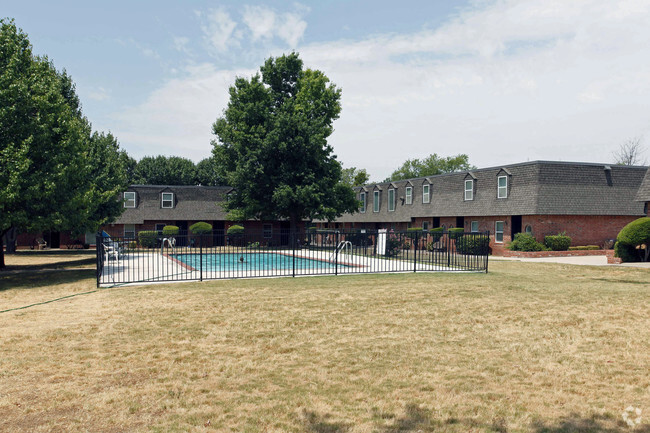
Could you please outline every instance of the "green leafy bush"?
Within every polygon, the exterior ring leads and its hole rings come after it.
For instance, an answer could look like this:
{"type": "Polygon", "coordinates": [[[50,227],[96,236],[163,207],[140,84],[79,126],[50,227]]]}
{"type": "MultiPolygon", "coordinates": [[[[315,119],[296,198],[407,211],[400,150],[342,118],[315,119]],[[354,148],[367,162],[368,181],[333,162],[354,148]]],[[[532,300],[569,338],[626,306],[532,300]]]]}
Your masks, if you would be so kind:
{"type": "Polygon", "coordinates": [[[212,225],[206,222],[198,222],[194,224],[192,224],[189,228],[190,232],[193,234],[203,234],[210,233],[212,230],[212,225]]]}
{"type": "Polygon", "coordinates": [[[157,246],[158,236],[158,231],[140,231],[138,234],[138,242],[140,246],[147,248],[153,248],[157,246]]]}
{"type": "Polygon", "coordinates": [[[546,247],[553,251],[567,251],[571,244],[571,238],[564,233],[559,233],[558,235],[554,235],[546,236],[544,242],[546,247]]]}
{"type": "Polygon", "coordinates": [[[168,226],[164,226],[162,230],[162,234],[165,236],[171,236],[178,235],[179,231],[179,227],[171,225],[166,225],[168,226]]]}
{"type": "Polygon", "coordinates": [[[650,254],[650,217],[643,217],[629,223],[619,232],[615,246],[615,252],[616,256],[621,258],[623,262],[640,261],[648,261],[650,254]]]}
{"type": "Polygon", "coordinates": [[[458,228],[449,228],[448,230],[448,234],[450,239],[458,239],[462,237],[464,232],[464,228],[460,227],[456,227],[458,228]]]}
{"type": "Polygon", "coordinates": [[[569,247],[568,251],[576,251],[595,250],[600,250],[601,248],[597,245],[587,245],[585,246],[575,246],[569,247]]]}
{"type": "Polygon", "coordinates": [[[432,242],[435,243],[439,241],[442,237],[444,231],[442,227],[438,227],[429,230],[429,234],[430,234],[432,238],[432,242]]]}
{"type": "Polygon", "coordinates": [[[231,225],[227,230],[227,235],[231,236],[242,235],[244,232],[244,227],[240,225],[231,225]]]}
{"type": "Polygon", "coordinates": [[[386,241],[386,250],[385,255],[389,257],[393,257],[398,255],[400,251],[404,248],[404,241],[401,236],[397,235],[391,230],[388,235],[386,241]]]}
{"type": "Polygon", "coordinates": [[[462,254],[483,255],[488,253],[489,247],[489,239],[487,236],[470,235],[464,236],[457,240],[456,244],[456,248],[458,252],[462,254]]]}
{"type": "Polygon", "coordinates": [[[546,249],[542,244],[538,242],[530,233],[516,233],[514,239],[509,245],[508,248],[513,251],[523,251],[527,252],[538,251],[542,251],[546,249]]]}

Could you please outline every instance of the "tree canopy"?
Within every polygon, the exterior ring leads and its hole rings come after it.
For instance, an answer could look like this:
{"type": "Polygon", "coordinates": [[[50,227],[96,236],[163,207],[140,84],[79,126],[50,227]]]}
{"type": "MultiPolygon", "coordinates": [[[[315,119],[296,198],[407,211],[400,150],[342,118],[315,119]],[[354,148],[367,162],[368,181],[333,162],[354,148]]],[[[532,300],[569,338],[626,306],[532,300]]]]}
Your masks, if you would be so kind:
{"type": "Polygon", "coordinates": [[[261,68],[259,73],[250,78],[237,78],[229,91],[230,100],[223,114],[213,125],[213,131],[217,138],[213,143],[213,153],[221,174],[234,191],[225,205],[235,219],[274,219],[289,218],[293,230],[300,220],[319,218],[333,219],[343,213],[357,211],[358,205],[354,193],[348,185],[341,182],[342,168],[327,140],[333,131],[333,121],[339,117],[341,92],[321,71],[303,68],[303,63],[296,52],[276,58],[269,58],[261,68]]]}
{"type": "Polygon", "coordinates": [[[342,177],[341,181],[351,187],[361,186],[369,182],[369,175],[365,169],[358,169],[355,167],[351,167],[342,169],[342,177]]]}
{"type": "Polygon", "coordinates": [[[455,156],[441,157],[434,153],[423,159],[407,159],[397,170],[396,169],[386,181],[392,181],[429,176],[446,173],[476,169],[473,165],[469,164],[469,157],[465,154],[460,154],[455,156]]]}
{"type": "MultiPolygon", "coordinates": [[[[122,206],[114,206],[116,195],[126,187],[126,179],[117,142],[111,135],[93,134],[89,123],[83,115],[72,79],[64,72],[58,72],[47,58],[34,55],[26,34],[17,28],[13,20],[0,20],[0,186],[0,236],[16,231],[71,230],[81,231],[97,229],[98,225],[118,216],[122,206]]],[[[0,247],[0,267],[4,267],[4,256],[0,247]]]]}

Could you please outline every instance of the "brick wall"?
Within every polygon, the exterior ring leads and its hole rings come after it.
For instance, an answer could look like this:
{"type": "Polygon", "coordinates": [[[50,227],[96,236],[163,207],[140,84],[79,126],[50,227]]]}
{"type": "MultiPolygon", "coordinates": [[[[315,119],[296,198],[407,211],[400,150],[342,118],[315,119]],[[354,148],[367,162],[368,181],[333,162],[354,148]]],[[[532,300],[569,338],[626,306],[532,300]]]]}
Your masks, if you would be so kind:
{"type": "Polygon", "coordinates": [[[522,221],[522,231],[527,225],[531,225],[533,234],[538,241],[543,243],[545,235],[553,235],[564,232],[571,237],[573,246],[584,245],[597,245],[602,246],[609,239],[615,239],[620,231],[624,226],[638,218],[635,216],[596,216],[574,215],[536,215],[532,216],[523,216],[522,221]]]}

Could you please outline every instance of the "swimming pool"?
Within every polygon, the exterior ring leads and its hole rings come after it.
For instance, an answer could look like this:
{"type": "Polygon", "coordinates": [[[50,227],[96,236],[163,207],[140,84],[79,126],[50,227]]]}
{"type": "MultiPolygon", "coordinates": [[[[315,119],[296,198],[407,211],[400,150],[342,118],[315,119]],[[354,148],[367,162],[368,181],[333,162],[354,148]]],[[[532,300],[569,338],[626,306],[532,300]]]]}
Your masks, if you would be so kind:
{"type": "MultiPolygon", "coordinates": [[[[294,256],[277,253],[253,252],[244,252],[240,253],[228,253],[206,254],[201,255],[195,254],[177,254],[172,257],[187,266],[197,270],[201,268],[205,271],[221,271],[272,270],[289,270],[294,268],[294,256]]],[[[332,269],[337,265],[328,261],[299,257],[295,257],[295,269],[299,270],[306,269],[332,269]]],[[[339,268],[348,266],[338,263],[339,268]]]]}

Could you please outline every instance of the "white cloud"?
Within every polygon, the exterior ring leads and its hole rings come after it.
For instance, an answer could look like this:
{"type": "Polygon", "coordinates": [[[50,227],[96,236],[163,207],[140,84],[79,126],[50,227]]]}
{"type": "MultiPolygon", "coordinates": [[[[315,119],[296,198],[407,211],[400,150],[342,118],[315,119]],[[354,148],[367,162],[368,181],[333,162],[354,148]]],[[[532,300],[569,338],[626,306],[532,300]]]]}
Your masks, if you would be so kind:
{"type": "Polygon", "coordinates": [[[307,27],[307,23],[302,17],[309,12],[309,8],[299,4],[294,5],[295,11],[278,14],[272,9],[266,6],[245,6],[242,19],[244,23],[248,28],[251,34],[251,38],[253,42],[260,40],[269,41],[276,37],[282,40],[292,48],[297,47],[298,42],[301,40],[307,27]]]}
{"type": "Polygon", "coordinates": [[[173,45],[176,50],[180,52],[182,52],[188,54],[190,53],[188,46],[190,41],[188,37],[174,37],[173,40],[173,45]]]}
{"type": "Polygon", "coordinates": [[[223,8],[210,10],[206,15],[204,20],[208,21],[202,25],[202,30],[205,38],[209,45],[219,53],[225,52],[234,45],[239,46],[237,41],[241,36],[235,31],[237,24],[223,8]]]}
{"type": "Polygon", "coordinates": [[[300,14],[296,13],[286,13],[281,15],[280,22],[277,32],[278,36],[292,48],[296,48],[299,42],[302,38],[307,27],[307,23],[302,18],[300,14]]]}
{"type": "Polygon", "coordinates": [[[252,40],[256,41],[259,39],[271,39],[275,33],[276,15],[274,11],[265,6],[245,6],[243,16],[243,21],[249,29],[252,34],[252,40]]]}
{"type": "Polygon", "coordinates": [[[105,101],[109,99],[110,99],[110,92],[104,88],[102,87],[96,87],[98,88],[90,89],[87,94],[88,98],[89,98],[96,101],[105,101]]]}
{"type": "MultiPolygon", "coordinates": [[[[401,161],[435,152],[441,155],[468,153],[473,164],[487,166],[537,159],[555,159],[608,162],[614,149],[628,137],[650,132],[650,56],[646,55],[650,40],[650,3],[643,1],[607,1],[514,0],[474,3],[438,29],[370,36],[357,41],[341,40],[299,46],[306,24],[299,13],[293,19],[264,7],[244,9],[244,20],[253,39],[266,40],[272,35],[299,49],[306,66],[320,69],[343,90],[341,118],[335,123],[336,130],[331,140],[336,152],[346,165],[367,168],[374,180],[386,177],[401,161]],[[266,16],[267,22],[252,19],[255,15],[266,16]]],[[[221,70],[207,64],[184,72],[177,80],[170,80],[138,107],[129,108],[121,117],[124,131],[115,131],[131,152],[130,142],[151,150],[144,153],[169,152],[198,159],[210,154],[211,124],[227,105],[227,89],[237,75],[250,76],[255,70],[221,70]]],[[[231,39],[236,25],[228,18],[227,33],[231,39]]]]}

